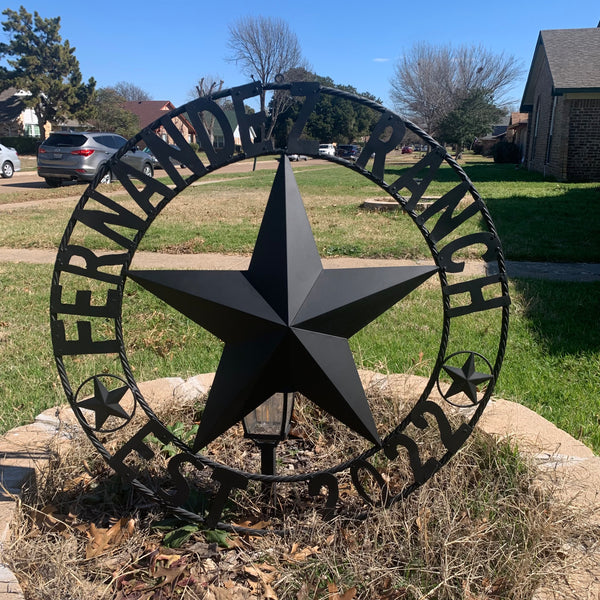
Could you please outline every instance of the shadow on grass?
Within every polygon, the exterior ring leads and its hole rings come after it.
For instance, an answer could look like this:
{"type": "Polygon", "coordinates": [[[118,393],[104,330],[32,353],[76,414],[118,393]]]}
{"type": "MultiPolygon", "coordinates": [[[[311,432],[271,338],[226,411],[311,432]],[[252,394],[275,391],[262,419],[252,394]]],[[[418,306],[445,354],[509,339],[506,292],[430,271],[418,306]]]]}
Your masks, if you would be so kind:
{"type": "Polygon", "coordinates": [[[547,353],[559,356],[592,353],[600,351],[600,339],[597,328],[600,311],[600,283],[579,283],[522,279],[514,279],[513,283],[521,300],[521,310],[531,326],[531,330],[536,339],[547,353]]]}
{"type": "Polygon", "coordinates": [[[503,245],[507,260],[519,260],[560,262],[600,262],[600,188],[590,189],[567,189],[561,195],[536,198],[521,196],[513,196],[506,198],[487,198],[486,202],[503,245]]]}
{"type": "MultiPolygon", "coordinates": [[[[480,162],[472,161],[460,165],[477,187],[477,183],[488,182],[513,182],[517,181],[530,182],[534,182],[555,181],[551,178],[545,178],[539,173],[522,169],[513,164],[499,164],[491,162],[487,159],[480,162]]],[[[439,170],[436,174],[435,181],[444,183],[451,182],[458,182],[457,176],[453,169],[446,167],[439,170]]],[[[393,181],[393,176],[399,177],[401,173],[414,166],[414,162],[405,164],[397,165],[386,167],[385,171],[389,176],[390,181],[393,181]]]]}

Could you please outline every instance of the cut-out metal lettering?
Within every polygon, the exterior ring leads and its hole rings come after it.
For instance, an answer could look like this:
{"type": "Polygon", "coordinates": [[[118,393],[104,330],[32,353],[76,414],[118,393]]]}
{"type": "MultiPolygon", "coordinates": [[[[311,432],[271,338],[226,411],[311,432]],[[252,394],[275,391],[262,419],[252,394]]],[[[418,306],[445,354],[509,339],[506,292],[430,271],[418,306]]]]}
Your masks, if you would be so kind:
{"type": "Polygon", "coordinates": [[[121,184],[125,197],[98,192],[98,177],[84,193],[67,226],[57,256],[51,287],[51,332],[58,372],[67,396],[90,439],[111,466],[147,495],[177,508],[210,527],[236,528],[220,522],[232,491],[246,489],[250,480],[273,490],[260,501],[285,493],[287,485],[307,484],[309,494],[324,499],[323,518],[332,518],[345,497],[340,498],[340,482],[350,479],[362,499],[369,505],[386,506],[408,495],[441,468],[467,439],[492,393],[502,363],[507,337],[509,296],[503,251],[482,199],[463,170],[443,148],[413,124],[372,101],[313,82],[284,82],[279,76],[276,83],[254,82],[195,100],[161,117],[134,137],[105,164],[121,184]],[[322,261],[312,235],[297,235],[300,223],[310,233],[297,181],[286,154],[299,154],[318,158],[318,140],[307,139],[319,99],[328,95],[359,104],[377,115],[356,164],[337,158],[335,162],[360,174],[401,203],[431,251],[431,264],[414,266],[409,287],[396,266],[361,274],[318,268],[322,261]],[[143,278],[156,296],[161,281],[178,292],[165,295],[200,326],[239,335],[231,314],[260,328],[269,322],[261,351],[268,360],[268,375],[255,376],[267,364],[254,353],[243,354],[233,338],[227,352],[227,376],[216,377],[208,397],[216,389],[227,402],[206,402],[196,436],[197,454],[190,454],[188,443],[172,434],[153,412],[152,399],[144,399],[136,383],[123,330],[122,315],[127,280],[143,278]],[[279,177],[268,198],[286,195],[285,211],[278,208],[267,218],[274,233],[265,236],[255,250],[262,258],[245,273],[170,272],[134,272],[132,260],[149,227],[161,217],[161,211],[193,182],[223,166],[261,155],[278,155],[285,178],[279,177]],[[377,315],[397,302],[386,290],[408,295],[435,272],[443,293],[443,319],[437,356],[429,357],[434,369],[417,403],[403,417],[400,425],[387,431],[374,419],[359,376],[350,369],[355,360],[347,343],[343,347],[344,364],[353,375],[349,378],[332,368],[342,347],[329,338],[354,335],[351,323],[363,325],[376,316],[372,303],[377,299],[377,315]],[[303,395],[365,438],[359,457],[347,448],[340,464],[320,471],[268,476],[238,470],[200,452],[253,406],[277,390],[292,388],[303,395]],[[471,313],[497,309],[501,318],[493,319],[500,338],[495,357],[487,359],[475,349],[463,350],[450,338],[452,318],[465,316],[468,327],[482,320],[467,318],[471,313]],[[266,128],[273,129],[264,112],[246,113],[245,102],[271,91],[288,95],[296,104],[294,122],[278,128],[278,139],[265,139],[266,128]],[[93,363],[115,366],[125,387],[105,386],[106,390],[78,401],[77,394],[88,382],[67,356],[107,355],[93,363]],[[384,181],[387,157],[409,131],[433,150],[411,166],[404,167],[390,186],[384,181]],[[175,188],[129,166],[119,157],[144,141],[163,167],[175,188]],[[429,399],[436,383],[440,389],[440,375],[453,381],[442,380],[442,398],[466,396],[480,408],[455,426],[440,406],[429,399]],[[385,455],[390,476],[397,460],[408,463],[414,478],[393,497],[383,475],[375,466],[385,455]],[[145,437],[154,435],[162,445],[172,444],[181,451],[168,461],[163,474],[146,485],[143,477],[153,478],[158,461],[146,465],[158,451],[145,437]],[[419,443],[403,430],[408,425],[438,436],[437,456],[425,459],[419,443]],[[463,261],[477,253],[499,273],[483,277],[465,272],[463,261]],[[206,156],[206,165],[177,126],[177,119],[188,119],[206,156]],[[134,411],[120,405],[119,393],[133,392],[134,406],[145,412],[149,422],[135,430],[134,411]],[[449,191],[422,211],[416,209],[431,184],[438,179],[449,191]],[[286,360],[279,352],[289,352],[288,338],[268,336],[279,327],[294,329],[289,338],[302,362],[286,360]],[[224,146],[217,149],[202,120],[208,114],[220,127],[224,146]],[[92,250],[78,241],[91,232],[104,236],[98,247],[111,248],[115,242],[121,250],[92,250]],[[196,304],[202,297],[216,316],[223,305],[232,307],[216,326],[196,304]],[[102,446],[117,431],[135,433],[115,452],[102,446]],[[276,277],[256,265],[271,265],[274,257],[285,254],[294,258],[282,261],[276,277]],[[216,490],[208,506],[191,506],[190,500],[216,490]],[[244,382],[260,381],[256,394],[246,399],[244,382]],[[227,300],[230,292],[221,285],[225,279],[237,282],[231,289],[246,290],[227,300]],[[272,239],[286,239],[285,252],[273,251],[272,239]],[[484,374],[474,367],[475,355],[487,362],[484,374]],[[327,364],[328,383],[312,365],[327,364]],[[456,355],[471,357],[461,367],[449,360],[456,355]],[[84,417],[84,408],[95,413],[95,427],[84,417]],[[239,127],[242,146],[236,146],[232,129],[239,127]],[[83,383],[73,396],[70,376],[83,383]],[[320,376],[327,385],[327,395],[314,383],[320,376]],[[271,357],[268,345],[277,337],[277,349],[271,357]],[[288,293],[276,280],[284,272],[288,293]],[[233,114],[226,113],[219,102],[233,105],[233,114]],[[156,132],[162,127],[169,139],[164,141],[156,132]],[[448,274],[460,274],[460,279],[448,281],[448,274]],[[187,166],[193,174],[187,176],[180,166],[187,166]],[[483,395],[476,387],[486,381],[483,395]],[[236,410],[233,417],[222,406],[236,410]],[[251,282],[256,294],[245,289],[251,282]],[[355,411],[349,418],[345,406],[355,411]],[[186,300],[188,286],[194,293],[186,300]]]}
{"type": "Polygon", "coordinates": [[[455,273],[463,272],[465,263],[464,261],[457,261],[453,260],[456,252],[462,249],[479,244],[486,246],[486,249],[481,256],[486,261],[491,261],[495,259],[500,247],[499,239],[491,233],[485,232],[480,232],[469,234],[450,242],[439,251],[439,265],[448,272],[455,273]]]}
{"type": "Polygon", "coordinates": [[[156,421],[150,420],[142,427],[116,452],[109,461],[109,465],[118,473],[129,479],[135,479],[137,475],[130,467],[125,464],[125,461],[132,452],[136,452],[138,456],[144,460],[149,461],[153,459],[155,455],[153,451],[144,441],[149,435],[153,435],[166,445],[172,442],[175,438],[165,427],[156,421]]]}
{"type": "Polygon", "coordinates": [[[133,239],[138,232],[145,228],[146,221],[130,211],[120,204],[93,189],[88,196],[113,212],[108,212],[96,209],[83,208],[75,210],[74,217],[80,222],[123,247],[131,251],[134,247],[133,239]],[[135,231],[132,235],[131,239],[114,229],[109,225],[127,228],[135,231]]]}
{"type": "Polygon", "coordinates": [[[67,245],[64,251],[60,252],[57,258],[56,265],[56,269],[60,272],[71,273],[82,277],[117,285],[121,282],[121,276],[101,270],[102,268],[113,267],[117,266],[122,267],[129,261],[130,257],[129,253],[122,253],[114,254],[110,253],[98,255],[93,251],[85,247],[78,245],[67,245]],[[72,262],[74,258],[80,258],[85,264],[84,268],[72,262]]]}
{"type": "Polygon", "coordinates": [[[397,146],[402,140],[406,131],[406,127],[402,119],[393,113],[388,112],[383,114],[371,133],[370,137],[356,162],[357,166],[364,168],[373,154],[375,154],[373,162],[372,173],[380,180],[384,180],[384,173],[385,161],[387,154],[397,146]],[[385,140],[381,139],[387,132],[388,128],[392,128],[389,137],[385,140]]]}
{"type": "Polygon", "coordinates": [[[409,191],[411,196],[404,207],[408,210],[414,210],[429,186],[434,179],[440,166],[444,162],[445,152],[439,148],[435,148],[413,166],[408,169],[395,181],[389,187],[390,194],[401,193],[405,189],[409,191]]]}
{"type": "Polygon", "coordinates": [[[454,217],[454,212],[461,201],[469,191],[469,186],[466,182],[462,182],[427,208],[416,218],[416,222],[420,224],[424,224],[435,215],[443,211],[430,233],[430,239],[435,243],[437,243],[448,235],[466,221],[479,213],[480,209],[477,203],[472,202],[457,215],[454,217]]]}
{"type": "Polygon", "coordinates": [[[77,321],[76,325],[77,329],[78,338],[73,340],[66,339],[65,323],[61,320],[56,320],[51,323],[51,331],[54,350],[55,354],[61,356],[70,355],[101,354],[118,353],[120,346],[118,340],[114,339],[108,340],[96,340],[92,339],[92,330],[90,321],[77,321]]]}
{"type": "Polygon", "coordinates": [[[174,197],[176,192],[161,182],[147,175],[138,171],[123,161],[118,161],[113,166],[111,170],[125,189],[128,194],[149,218],[156,212],[156,205],[165,198],[170,199],[174,197]],[[154,196],[158,196],[159,200],[153,204],[150,199],[154,196]],[[137,179],[136,183],[132,180],[133,176],[137,179]],[[139,182],[143,183],[140,187],[139,182]]]}
{"type": "Polygon", "coordinates": [[[243,490],[247,488],[248,482],[248,478],[241,474],[227,469],[217,468],[213,472],[212,478],[220,484],[217,492],[212,502],[209,513],[206,519],[207,526],[210,528],[216,527],[230,494],[233,489],[239,489],[243,490]]]}
{"type": "Polygon", "coordinates": [[[168,492],[161,488],[157,492],[164,500],[178,506],[184,506],[188,499],[190,494],[190,485],[186,479],[182,474],[180,470],[181,466],[186,463],[190,464],[199,470],[203,470],[204,466],[195,456],[187,453],[181,453],[174,456],[168,461],[167,470],[170,476],[170,481],[174,487],[174,491],[168,492]]]}
{"type": "Polygon", "coordinates": [[[454,317],[461,316],[476,312],[510,306],[510,297],[506,294],[486,299],[483,293],[484,288],[489,286],[498,285],[502,280],[502,276],[492,275],[445,286],[442,291],[444,295],[451,297],[455,295],[468,294],[471,300],[470,304],[466,304],[459,306],[452,306],[448,311],[449,317],[454,317]]]}
{"type": "Polygon", "coordinates": [[[263,140],[266,124],[266,115],[264,111],[261,111],[251,114],[246,113],[244,102],[247,98],[253,97],[260,93],[261,87],[259,83],[253,83],[243,86],[239,86],[232,96],[234,106],[238,122],[242,148],[246,156],[253,157],[273,150],[273,144],[272,140],[263,140]],[[251,138],[251,130],[254,134],[254,142],[251,138]]]}
{"type": "Polygon", "coordinates": [[[416,483],[421,484],[425,482],[439,467],[439,462],[431,457],[423,464],[420,457],[419,449],[415,441],[408,436],[402,433],[393,433],[384,445],[384,452],[388,459],[393,460],[397,459],[399,455],[397,447],[402,446],[408,451],[409,463],[416,483]]]}
{"type": "Polygon", "coordinates": [[[206,173],[207,169],[189,144],[184,139],[182,142],[182,136],[169,118],[165,117],[160,120],[164,127],[179,138],[180,145],[176,146],[170,144],[163,140],[153,132],[146,130],[142,132],[142,139],[175,185],[177,190],[181,190],[187,186],[187,182],[178,169],[173,161],[188,167],[196,174],[200,176],[206,173]]]}
{"type": "Polygon", "coordinates": [[[305,100],[293,125],[288,137],[287,150],[289,153],[306,154],[318,154],[319,141],[313,140],[308,140],[300,139],[302,132],[320,97],[320,84],[317,82],[302,82],[293,84],[290,89],[290,94],[293,96],[305,97],[305,100]]]}
{"type": "Polygon", "coordinates": [[[472,428],[463,422],[454,432],[442,408],[433,402],[429,401],[425,401],[417,405],[411,413],[411,419],[414,425],[421,429],[428,428],[428,423],[424,416],[427,413],[435,417],[439,429],[440,439],[447,450],[454,453],[463,445],[472,432],[472,428]]]}
{"type": "Polygon", "coordinates": [[[75,303],[71,304],[62,302],[62,291],[63,287],[60,285],[53,285],[51,289],[51,310],[56,313],[98,317],[117,318],[120,313],[120,305],[121,295],[114,289],[108,289],[106,292],[106,302],[102,305],[92,305],[92,292],[89,290],[78,290],[76,293],[75,303]]]}
{"type": "Polygon", "coordinates": [[[389,490],[387,484],[378,470],[370,463],[365,460],[357,460],[351,465],[350,472],[353,484],[358,494],[364,499],[366,503],[372,506],[387,506],[389,501],[389,490]],[[361,472],[366,472],[370,479],[375,482],[378,487],[380,494],[380,500],[373,499],[366,491],[361,478],[361,472]]]}
{"type": "Polygon", "coordinates": [[[227,163],[233,156],[235,149],[234,137],[232,128],[227,117],[219,105],[211,99],[205,98],[199,98],[188,105],[187,115],[196,132],[200,146],[206,154],[211,167],[215,168],[222,164],[227,163]],[[222,148],[216,149],[206,129],[205,125],[199,115],[203,112],[207,112],[214,116],[220,127],[223,136],[224,144],[222,148]]]}
{"type": "Polygon", "coordinates": [[[337,478],[332,473],[321,473],[309,481],[309,493],[313,496],[319,495],[322,488],[325,487],[327,490],[327,498],[323,515],[324,520],[331,520],[334,516],[339,497],[339,486],[337,478]]]}

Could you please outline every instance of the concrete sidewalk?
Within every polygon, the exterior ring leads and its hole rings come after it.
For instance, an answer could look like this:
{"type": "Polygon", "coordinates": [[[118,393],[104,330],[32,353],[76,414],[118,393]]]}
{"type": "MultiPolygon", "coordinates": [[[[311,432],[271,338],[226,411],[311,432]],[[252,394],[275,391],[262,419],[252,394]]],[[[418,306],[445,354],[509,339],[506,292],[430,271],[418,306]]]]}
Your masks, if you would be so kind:
{"type": "MultiPolygon", "coordinates": [[[[250,255],[243,255],[210,253],[194,254],[171,254],[139,251],[135,255],[133,264],[138,268],[159,268],[163,267],[189,269],[226,269],[243,270],[248,267],[250,255]]],[[[600,281],[600,263],[551,263],[506,261],[509,278],[533,278],[553,280],[589,282],[600,281]]],[[[403,266],[431,264],[431,259],[404,260],[400,259],[377,259],[339,257],[323,259],[324,267],[341,268],[384,266],[403,266]]],[[[0,248],[0,263],[54,264],[56,258],[57,250],[0,248]]],[[[464,274],[470,276],[492,274],[497,271],[496,264],[480,261],[467,261],[464,274]]]]}

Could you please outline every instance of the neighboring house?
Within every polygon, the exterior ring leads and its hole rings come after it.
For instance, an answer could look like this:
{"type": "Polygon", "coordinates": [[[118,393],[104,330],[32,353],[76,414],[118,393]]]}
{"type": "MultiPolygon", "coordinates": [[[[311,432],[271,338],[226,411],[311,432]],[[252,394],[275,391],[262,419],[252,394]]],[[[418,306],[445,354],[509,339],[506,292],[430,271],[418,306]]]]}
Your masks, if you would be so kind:
{"type": "Polygon", "coordinates": [[[528,113],[513,112],[511,114],[509,124],[506,133],[505,141],[516,144],[519,148],[521,159],[525,156],[527,141],[528,117],[528,113]]]}
{"type": "MultiPolygon", "coordinates": [[[[239,127],[236,114],[234,110],[224,109],[224,113],[232,129],[234,142],[237,150],[241,149],[242,143],[239,127]]],[[[216,149],[224,147],[224,135],[218,121],[215,120],[213,135],[214,139],[213,144],[216,149]]],[[[251,126],[249,132],[251,139],[255,139],[256,135],[254,130],[251,126]]]]}
{"type": "MultiPolygon", "coordinates": [[[[140,129],[145,127],[161,117],[165,113],[177,108],[169,101],[127,101],[122,104],[124,109],[136,115],[139,121],[140,129]]],[[[174,119],[175,124],[186,140],[190,143],[196,142],[196,133],[194,129],[187,119],[182,114],[174,119]]],[[[169,143],[175,143],[161,125],[156,131],[156,134],[169,143]]]]}
{"type": "MultiPolygon", "coordinates": [[[[10,88],[0,93],[0,136],[5,137],[20,137],[22,136],[39,138],[41,134],[37,116],[32,108],[26,107],[23,98],[31,94],[26,91],[10,88]]],[[[89,125],[83,124],[76,120],[68,119],[59,124],[55,124],[47,123],[45,127],[46,138],[52,131],[82,131],[89,130],[89,125]]]]}
{"type": "MultiPolygon", "coordinates": [[[[122,104],[123,108],[138,116],[140,129],[150,124],[161,117],[164,113],[172,110],[176,107],[169,101],[127,101],[122,104]]],[[[191,143],[198,142],[195,130],[187,118],[186,112],[174,119],[175,124],[186,140],[191,143]]],[[[240,148],[242,143],[236,116],[235,111],[231,110],[223,110],[233,132],[234,144],[240,148]]],[[[224,137],[223,132],[217,120],[215,118],[213,129],[213,146],[217,149],[224,147],[224,137]]],[[[174,143],[165,129],[161,126],[155,131],[161,138],[169,143],[174,143]]],[[[250,137],[254,139],[255,135],[254,130],[250,127],[250,137]]]]}
{"type": "Polygon", "coordinates": [[[477,138],[476,142],[481,150],[481,155],[488,156],[492,154],[492,148],[500,141],[505,139],[507,132],[507,124],[497,124],[492,126],[492,131],[489,135],[477,138]]]}
{"type": "Polygon", "coordinates": [[[7,90],[0,92],[0,136],[7,137],[17,137],[21,136],[36,137],[40,137],[40,130],[37,117],[32,108],[27,108],[22,99],[30,94],[25,91],[9,88],[7,90]]]}
{"type": "Polygon", "coordinates": [[[529,169],[553,176],[562,181],[600,181],[600,27],[581,29],[549,30],[540,31],[521,105],[521,112],[529,113],[525,165],[529,169]]]}

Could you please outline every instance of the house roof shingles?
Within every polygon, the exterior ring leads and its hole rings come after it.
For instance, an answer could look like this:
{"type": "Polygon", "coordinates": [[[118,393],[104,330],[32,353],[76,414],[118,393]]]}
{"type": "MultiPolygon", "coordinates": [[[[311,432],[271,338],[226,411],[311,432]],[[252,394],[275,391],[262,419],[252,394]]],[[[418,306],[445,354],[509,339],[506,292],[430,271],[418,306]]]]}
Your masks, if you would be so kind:
{"type": "Polygon", "coordinates": [[[124,109],[134,114],[138,117],[141,129],[163,116],[167,112],[176,107],[169,101],[127,101],[122,104],[124,109]]]}
{"type": "Polygon", "coordinates": [[[600,89],[600,28],[583,29],[549,30],[542,31],[541,35],[548,59],[553,79],[555,91],[560,92],[570,90],[596,88],[600,89]]]}
{"type": "Polygon", "coordinates": [[[535,84],[534,75],[545,53],[552,77],[553,89],[553,94],[560,95],[569,92],[600,92],[600,27],[595,28],[544,30],[540,31],[526,86],[524,91],[521,110],[531,108],[533,104],[533,96],[535,84]]]}
{"type": "Polygon", "coordinates": [[[25,106],[21,99],[16,94],[17,90],[14,88],[9,88],[1,92],[0,93],[0,121],[12,121],[19,117],[19,115],[24,111],[25,106]]]}

